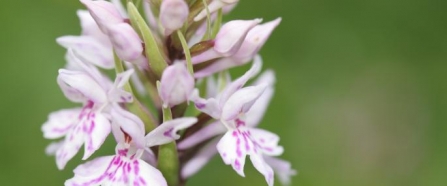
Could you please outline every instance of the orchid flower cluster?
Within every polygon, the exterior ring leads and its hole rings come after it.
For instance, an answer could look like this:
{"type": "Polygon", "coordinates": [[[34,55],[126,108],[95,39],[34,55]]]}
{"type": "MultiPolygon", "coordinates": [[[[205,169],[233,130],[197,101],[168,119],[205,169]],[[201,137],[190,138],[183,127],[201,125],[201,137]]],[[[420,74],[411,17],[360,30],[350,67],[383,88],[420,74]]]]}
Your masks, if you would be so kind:
{"type": "Polygon", "coordinates": [[[238,0],[128,0],[125,4],[120,0],[79,0],[88,10],[77,10],[83,32],[79,35],[58,37],[57,43],[67,49],[65,68],[58,71],[57,82],[65,96],[72,102],[79,103],[79,107],[59,110],[50,114],[42,129],[45,138],[59,140],[47,146],[46,153],[55,156],[57,167],[62,170],[71,159],[84,147],[83,160],[92,159],[74,169],[74,177],[67,180],[64,185],[73,186],[108,185],[163,186],[185,185],[187,179],[197,173],[214,155],[219,154],[225,164],[230,165],[240,176],[244,176],[244,167],[247,155],[255,167],[265,178],[268,185],[274,185],[274,172],[283,184],[290,184],[290,176],[296,174],[289,162],[276,158],[284,152],[278,144],[280,138],[276,134],[256,127],[260,122],[274,91],[275,77],[273,71],[267,70],[250,84],[247,83],[261,72],[262,61],[258,52],[280,22],[280,18],[264,23],[261,19],[245,20],[235,20],[224,23],[221,18],[236,6],[238,0]],[[116,143],[115,153],[109,156],[90,158],[104,143],[111,133],[116,143]],[[241,76],[232,80],[228,69],[250,63],[252,67],[241,76]],[[116,76],[113,82],[109,77],[114,70],[116,76]]]}

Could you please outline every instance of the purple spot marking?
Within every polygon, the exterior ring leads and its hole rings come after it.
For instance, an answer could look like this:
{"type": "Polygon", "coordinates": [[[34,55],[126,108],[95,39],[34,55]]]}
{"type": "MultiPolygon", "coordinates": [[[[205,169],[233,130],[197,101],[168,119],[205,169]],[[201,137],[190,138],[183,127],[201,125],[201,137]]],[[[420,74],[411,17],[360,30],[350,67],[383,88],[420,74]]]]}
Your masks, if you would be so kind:
{"type": "Polygon", "coordinates": [[[245,126],[245,122],[239,119],[237,119],[235,120],[236,124],[236,127],[239,128],[241,126],[245,126]]]}
{"type": "Polygon", "coordinates": [[[204,109],[206,105],[207,104],[200,103],[196,103],[195,106],[199,109],[204,109]]]}
{"type": "Polygon", "coordinates": [[[241,166],[240,162],[236,159],[234,163],[234,167],[236,170],[240,170],[241,166]]]}
{"type": "Polygon", "coordinates": [[[173,138],[172,133],[172,132],[174,128],[171,128],[169,129],[162,134],[165,136],[171,138],[173,138]]]}

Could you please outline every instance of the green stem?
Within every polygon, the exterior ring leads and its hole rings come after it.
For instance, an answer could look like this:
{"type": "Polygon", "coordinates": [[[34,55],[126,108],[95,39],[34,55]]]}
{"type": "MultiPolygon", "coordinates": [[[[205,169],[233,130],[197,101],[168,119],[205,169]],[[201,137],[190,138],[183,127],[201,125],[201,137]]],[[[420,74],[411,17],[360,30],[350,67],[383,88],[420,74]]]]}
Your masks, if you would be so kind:
{"type": "MultiPolygon", "coordinates": [[[[176,142],[174,140],[173,142],[159,146],[158,157],[158,168],[161,172],[165,178],[169,186],[178,186],[180,182],[179,173],[180,172],[179,167],[179,158],[176,146],[176,142]]],[[[171,120],[172,120],[172,115],[171,108],[169,107],[162,107],[163,115],[163,121],[165,122],[171,120]]],[[[157,88],[160,88],[160,83],[161,82],[157,81],[157,88]]]]}
{"type": "MultiPolygon", "coordinates": [[[[134,113],[136,115],[144,122],[146,131],[150,131],[154,129],[156,125],[154,120],[150,113],[147,112],[139,102],[135,95],[129,82],[125,82],[127,83],[124,86],[124,90],[132,94],[134,98],[134,101],[130,103],[127,103],[127,106],[130,112],[134,113]]],[[[116,73],[116,74],[124,72],[124,67],[122,62],[114,52],[115,69],[116,73]]]]}
{"type": "Polygon", "coordinates": [[[202,1],[204,5],[205,11],[206,9],[207,17],[206,15],[207,19],[207,28],[206,33],[203,40],[207,40],[212,38],[211,27],[211,17],[210,12],[208,6],[208,2],[207,4],[206,0],[202,0],[202,1]]]}
{"type": "Polygon", "coordinates": [[[186,40],[184,36],[180,30],[177,30],[177,33],[182,45],[183,51],[184,51],[187,64],[188,71],[192,74],[190,75],[194,75],[193,64],[192,66],[191,56],[188,45],[187,44],[186,40]]]}
{"type": "Polygon", "coordinates": [[[216,20],[213,25],[212,36],[212,38],[215,38],[221,27],[222,19],[223,17],[222,8],[218,10],[217,16],[216,20]]]}

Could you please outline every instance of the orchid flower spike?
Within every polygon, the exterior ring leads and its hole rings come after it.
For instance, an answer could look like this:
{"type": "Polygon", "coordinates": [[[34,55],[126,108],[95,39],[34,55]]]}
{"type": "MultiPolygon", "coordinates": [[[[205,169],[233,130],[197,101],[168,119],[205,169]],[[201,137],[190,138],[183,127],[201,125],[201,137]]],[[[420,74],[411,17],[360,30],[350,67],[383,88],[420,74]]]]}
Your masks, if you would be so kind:
{"type": "Polygon", "coordinates": [[[262,19],[221,21],[238,4],[239,0],[157,0],[127,1],[125,7],[122,0],[79,0],[88,10],[77,10],[82,30],[79,35],[57,37],[57,43],[67,49],[65,67],[58,71],[57,82],[66,98],[81,106],[52,112],[41,128],[44,138],[55,140],[44,149],[47,154],[55,156],[57,168],[62,169],[84,147],[82,160],[87,160],[99,149],[111,132],[116,142],[115,151],[111,155],[98,157],[77,166],[73,177],[65,181],[65,186],[97,186],[101,185],[136,186],[168,186],[180,185],[206,165],[213,156],[219,154],[224,164],[229,165],[241,176],[245,176],[244,168],[247,155],[257,171],[261,173],[269,186],[273,186],[275,174],[283,184],[290,184],[290,178],[297,173],[289,162],[277,158],[285,151],[279,144],[280,137],[272,132],[257,128],[273,95],[275,79],[273,71],[267,70],[251,83],[247,83],[261,72],[262,60],[258,53],[273,31],[281,23],[281,18],[261,24],[262,19]],[[252,62],[252,67],[241,76],[232,79],[227,69],[252,62]],[[108,76],[111,68],[115,68],[116,76],[114,81],[108,76]],[[195,105],[191,108],[190,101],[195,105]]]}

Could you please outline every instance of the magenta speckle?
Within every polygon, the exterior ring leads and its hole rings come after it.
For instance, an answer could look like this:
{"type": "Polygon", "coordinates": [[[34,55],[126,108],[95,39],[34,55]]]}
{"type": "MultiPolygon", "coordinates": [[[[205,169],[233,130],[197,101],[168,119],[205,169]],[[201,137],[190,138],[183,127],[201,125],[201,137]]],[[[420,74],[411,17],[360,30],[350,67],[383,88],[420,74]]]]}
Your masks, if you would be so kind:
{"type": "Polygon", "coordinates": [[[173,138],[172,133],[172,132],[174,128],[171,128],[169,129],[162,134],[165,136],[171,138],[173,138]]]}

